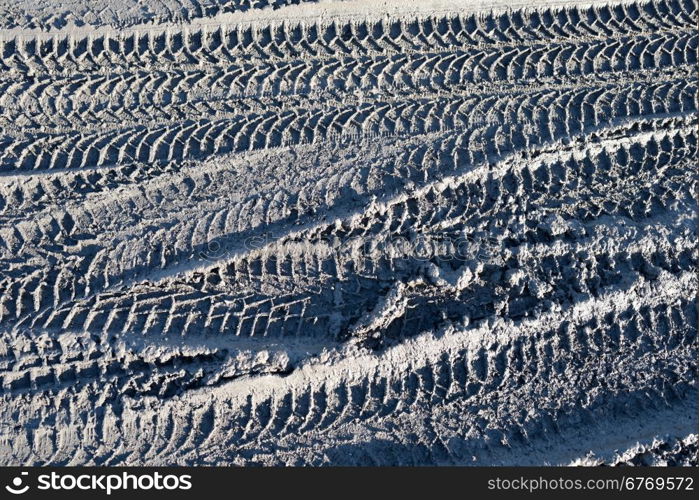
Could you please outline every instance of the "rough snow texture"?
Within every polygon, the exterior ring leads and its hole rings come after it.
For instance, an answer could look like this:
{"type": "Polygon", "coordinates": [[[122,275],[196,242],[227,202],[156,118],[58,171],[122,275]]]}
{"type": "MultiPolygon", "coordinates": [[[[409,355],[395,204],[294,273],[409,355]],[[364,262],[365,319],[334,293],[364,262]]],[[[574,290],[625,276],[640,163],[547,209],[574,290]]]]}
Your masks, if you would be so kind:
{"type": "Polygon", "coordinates": [[[253,464],[336,465],[627,463],[673,465],[696,464],[697,120],[697,1],[555,2],[451,1],[113,0],[0,1],[0,464],[253,464]]]}

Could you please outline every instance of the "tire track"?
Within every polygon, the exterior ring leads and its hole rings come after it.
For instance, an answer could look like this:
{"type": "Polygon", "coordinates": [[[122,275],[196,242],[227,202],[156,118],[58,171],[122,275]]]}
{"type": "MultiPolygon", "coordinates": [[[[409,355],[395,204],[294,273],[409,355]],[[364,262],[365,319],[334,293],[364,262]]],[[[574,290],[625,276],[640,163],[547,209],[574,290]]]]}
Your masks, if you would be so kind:
{"type": "MultiPolygon", "coordinates": [[[[647,220],[648,208],[642,203],[637,214],[618,210],[633,207],[639,191],[632,191],[629,200],[616,199],[616,211],[586,212],[580,200],[597,198],[581,192],[567,220],[559,216],[546,218],[534,232],[505,235],[511,242],[519,238],[520,244],[505,251],[488,247],[488,241],[461,238],[471,246],[466,254],[449,245],[434,255],[420,255],[420,245],[409,244],[404,230],[417,230],[424,235],[462,235],[465,229],[481,226],[476,220],[510,220],[518,216],[486,198],[488,191],[479,185],[484,178],[476,172],[470,172],[460,181],[445,182],[437,189],[431,185],[413,196],[356,216],[327,233],[327,226],[296,235],[228,263],[223,270],[218,266],[189,279],[148,286],[139,285],[130,290],[67,305],[54,312],[34,315],[30,331],[93,330],[95,325],[104,325],[101,335],[136,333],[159,337],[177,332],[184,337],[204,334],[246,336],[298,336],[303,323],[304,336],[332,334],[334,338],[358,337],[374,344],[402,338],[407,324],[416,324],[406,311],[413,308],[429,316],[442,309],[463,318],[482,319],[483,311],[514,318],[526,316],[561,301],[567,294],[580,297],[597,293],[610,285],[622,286],[625,276],[639,273],[652,280],[664,273],[690,269],[697,262],[692,242],[677,235],[672,250],[655,248],[654,240],[663,239],[662,226],[647,220]],[[398,297],[403,304],[386,325],[377,320],[358,326],[356,313],[369,307],[381,312],[386,291],[394,281],[400,282],[398,297]],[[615,237],[619,242],[594,257],[585,250],[608,238],[609,215],[637,221],[639,228],[615,237]],[[286,268],[278,263],[290,257],[303,261],[324,259],[315,266],[306,266],[307,274],[278,274],[286,268]],[[601,280],[597,272],[583,271],[570,255],[587,255],[587,261],[610,270],[601,280]],[[429,291],[429,284],[455,290],[456,298],[445,301],[429,291]],[[300,291],[291,294],[289,303],[279,293],[287,279],[300,291]],[[397,213],[407,214],[396,229],[381,237],[397,213]],[[371,220],[376,241],[356,221],[371,220]],[[439,206],[450,206],[457,217],[435,212],[439,206]],[[319,247],[303,248],[303,241],[318,241],[319,247]],[[277,295],[264,296],[265,285],[277,290],[277,295]],[[313,269],[336,269],[323,277],[313,269]],[[421,206],[425,210],[410,215],[410,206],[421,206]],[[357,255],[358,239],[368,247],[357,255]],[[326,245],[329,240],[341,242],[333,249],[326,245]],[[551,238],[562,239],[556,246],[550,243],[551,238]],[[574,217],[589,213],[581,222],[574,217]],[[247,290],[236,297],[235,289],[247,290]],[[442,271],[434,263],[447,265],[442,271]]],[[[630,153],[614,141],[592,158],[582,152],[554,153],[548,161],[543,160],[533,172],[524,163],[519,171],[503,167],[498,177],[502,186],[513,186],[499,194],[503,200],[513,191],[525,188],[531,201],[541,198],[550,205],[557,190],[549,177],[553,165],[574,164],[587,185],[603,185],[609,190],[609,168],[598,168],[600,179],[590,176],[589,167],[630,153]]],[[[14,372],[6,385],[13,390],[52,384],[51,370],[16,373],[16,366],[8,365],[14,372]]],[[[97,363],[78,363],[79,379],[113,372],[121,376],[138,369],[134,364],[120,369],[117,362],[97,370],[97,363]]],[[[670,149],[671,133],[646,134],[646,154],[670,149]]],[[[640,164],[648,164],[639,147],[627,170],[613,172],[618,178],[630,180],[640,164]]],[[[690,201],[696,180],[688,167],[672,184],[686,186],[686,199],[690,201]]],[[[663,185],[661,171],[645,171],[643,176],[656,178],[655,188],[663,185]]],[[[542,219],[532,204],[526,208],[533,220],[542,219]]],[[[417,332],[435,327],[421,318],[417,332]]],[[[664,190],[665,196],[676,196],[676,187],[664,190]]],[[[687,233],[690,227],[686,220],[677,227],[687,233]]],[[[660,197],[656,206],[668,207],[668,200],[660,197]]],[[[215,358],[210,355],[202,359],[215,366],[215,358]]],[[[661,168],[667,165],[661,156],[655,158],[661,168]]],[[[41,364],[51,364],[52,352],[41,364]]],[[[555,204],[563,215],[566,207],[555,204]]],[[[563,175],[576,183],[573,174],[563,175]]],[[[646,199],[657,197],[649,191],[646,199]]],[[[689,160],[697,153],[688,151],[689,160]]],[[[485,180],[493,181],[492,171],[485,180]]]]}
{"type": "Polygon", "coordinates": [[[697,3],[691,0],[593,1],[584,5],[568,0],[532,5],[436,0],[428,5],[410,2],[245,0],[123,0],[119,6],[73,0],[37,6],[0,0],[0,447],[2,464],[85,465],[426,465],[569,463],[594,451],[607,462],[684,461],[684,445],[670,450],[667,436],[688,436],[696,394],[697,132],[697,3]],[[616,458],[608,452],[654,436],[655,445],[616,458]]]}
{"type": "Polygon", "coordinates": [[[633,34],[646,35],[676,29],[692,30],[695,24],[696,4],[689,0],[666,0],[662,2],[640,2],[588,8],[570,8],[556,11],[544,8],[525,11],[433,17],[388,21],[384,18],[356,23],[328,22],[270,23],[261,28],[252,24],[239,28],[228,25],[191,26],[180,30],[150,28],[140,31],[86,35],[65,34],[30,37],[7,35],[0,40],[0,59],[3,69],[24,72],[70,72],[92,70],[105,66],[193,64],[200,60],[217,65],[242,59],[260,59],[314,56],[336,56],[358,52],[366,54],[445,50],[477,45],[545,43],[563,40],[588,40],[592,37],[608,38],[633,34]],[[659,13],[654,6],[662,5],[659,13]]]}
{"type": "MultiPolygon", "coordinates": [[[[225,435],[214,441],[244,455],[245,443],[260,443],[265,436],[276,437],[271,426],[271,405],[294,385],[305,388],[297,398],[304,399],[309,391],[324,380],[327,387],[320,392],[331,395],[329,384],[338,385],[336,373],[346,373],[348,388],[340,391],[349,395],[340,414],[345,422],[333,420],[330,428],[356,421],[370,422],[374,416],[361,411],[371,401],[381,400],[381,390],[375,386],[378,379],[399,377],[403,381],[399,393],[403,399],[410,398],[410,387],[417,387],[415,401],[422,408],[451,400],[479,400],[476,396],[496,397],[500,391],[509,393],[532,377],[546,379],[556,375],[567,365],[571,376],[569,363],[552,363],[552,359],[537,359],[556,352],[559,360],[571,355],[584,374],[589,367],[588,355],[597,363],[594,373],[601,373],[606,362],[619,362],[618,349],[638,364],[634,353],[638,346],[647,341],[659,346],[666,345],[685,353],[685,365],[668,365],[678,378],[667,380],[660,373],[647,379],[637,379],[636,392],[652,391],[667,395],[688,392],[687,378],[692,374],[689,362],[695,354],[696,325],[691,322],[693,306],[691,302],[672,306],[686,287],[696,288],[694,272],[687,272],[680,278],[667,282],[670,286],[646,287],[643,277],[629,292],[614,293],[572,307],[569,311],[550,313],[557,321],[547,316],[521,322],[514,330],[506,322],[467,329],[468,334],[446,333],[455,344],[444,354],[445,341],[428,334],[424,342],[435,344],[432,351],[422,347],[408,357],[403,351],[411,343],[403,343],[377,358],[372,355],[362,364],[320,365],[313,369],[298,371],[284,379],[268,379],[266,383],[239,382],[237,386],[224,385],[213,393],[189,394],[186,400],[176,398],[165,406],[172,406],[177,419],[188,420],[190,412],[207,407],[205,401],[215,401],[227,411],[215,414],[227,421],[205,427],[225,435]],[[626,325],[620,330],[608,329],[607,322],[600,323],[592,313],[598,308],[618,318],[611,324],[626,325]],[[251,400],[244,394],[252,389],[252,411],[234,419],[236,404],[251,400]],[[234,429],[248,429],[237,441],[229,441],[231,435],[237,435],[234,429]],[[452,374],[443,385],[435,384],[449,369],[452,374]],[[553,325],[553,335],[540,330],[542,325],[553,325]],[[402,376],[401,364],[415,376],[402,376]],[[551,342],[555,349],[538,346],[540,342],[551,342]],[[656,331],[657,325],[672,325],[671,329],[656,331]],[[358,365],[364,367],[365,375],[355,373],[358,365]],[[636,293],[652,293],[643,299],[636,293]],[[379,359],[389,355],[394,361],[379,359]],[[614,345],[614,356],[608,349],[614,345]]],[[[523,434],[528,442],[536,438],[536,422],[510,428],[509,435],[523,434]]],[[[185,443],[198,428],[197,419],[194,426],[186,425],[173,435],[174,443],[185,443]]],[[[302,403],[295,403],[305,409],[285,417],[306,420],[310,408],[302,403]]],[[[172,460],[180,447],[173,444],[162,452],[172,460]]],[[[109,434],[125,440],[127,434],[116,425],[109,434]]],[[[68,442],[61,445],[63,453],[76,452],[68,442]]],[[[589,376],[577,379],[579,384],[596,383],[589,376]]],[[[400,415],[412,406],[405,403],[395,411],[400,415]]],[[[205,410],[197,413],[199,421],[205,413],[210,420],[211,414],[205,410]]],[[[134,436],[127,447],[139,442],[134,436]]],[[[71,459],[64,457],[63,463],[71,463],[71,459]]],[[[123,421],[134,423],[123,415],[123,421]]],[[[213,440],[208,434],[204,439],[213,440]]]]}
{"type": "Polygon", "coordinates": [[[476,83],[529,81],[533,79],[554,81],[594,74],[599,80],[605,72],[632,72],[696,64],[697,36],[692,32],[620,40],[611,45],[605,42],[526,48],[516,47],[431,54],[410,54],[388,57],[318,60],[298,60],[281,63],[269,63],[229,66],[224,70],[167,71],[81,76],[59,81],[54,77],[34,78],[21,83],[14,77],[0,84],[5,94],[0,103],[7,107],[2,123],[8,130],[19,122],[23,131],[51,127],[75,129],[94,123],[120,125],[142,123],[146,121],[162,122],[176,117],[180,120],[200,115],[204,112],[226,113],[242,99],[294,95],[307,95],[365,90],[384,91],[448,90],[476,83]],[[612,56],[602,57],[612,48],[612,56]]]}

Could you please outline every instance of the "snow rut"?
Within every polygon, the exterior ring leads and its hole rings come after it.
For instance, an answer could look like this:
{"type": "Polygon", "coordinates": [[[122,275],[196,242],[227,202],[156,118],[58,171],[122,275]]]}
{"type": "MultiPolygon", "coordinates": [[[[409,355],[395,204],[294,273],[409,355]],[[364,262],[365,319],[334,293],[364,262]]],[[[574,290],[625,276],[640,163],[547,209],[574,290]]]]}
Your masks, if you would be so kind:
{"type": "MultiPolygon", "coordinates": [[[[685,463],[696,391],[696,261],[697,61],[696,2],[663,0],[506,8],[495,1],[480,11],[467,0],[445,0],[443,9],[405,8],[386,17],[358,2],[139,1],[123,0],[124,6],[146,5],[134,15],[75,0],[70,17],[55,5],[0,10],[0,446],[2,464],[357,464],[570,463],[594,449],[607,450],[604,428],[619,428],[622,449],[631,449],[641,436],[661,436],[680,450],[649,441],[646,460],[685,463]],[[594,430],[597,442],[574,437],[594,430]]],[[[640,462],[645,449],[606,459],[640,462]]]]}

